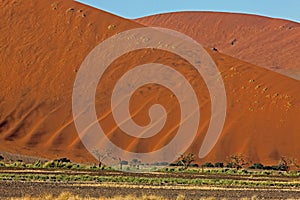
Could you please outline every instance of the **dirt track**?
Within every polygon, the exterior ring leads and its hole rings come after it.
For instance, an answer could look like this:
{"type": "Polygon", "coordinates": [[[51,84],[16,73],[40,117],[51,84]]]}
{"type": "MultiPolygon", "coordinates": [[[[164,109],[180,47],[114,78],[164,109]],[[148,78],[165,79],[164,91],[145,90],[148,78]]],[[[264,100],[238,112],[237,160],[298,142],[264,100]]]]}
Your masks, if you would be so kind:
{"type": "Polygon", "coordinates": [[[271,175],[273,176],[261,175],[249,175],[227,174],[218,174],[200,173],[182,172],[168,173],[164,172],[140,173],[134,173],[117,171],[97,170],[94,171],[90,170],[68,170],[62,169],[64,170],[46,169],[19,169],[5,168],[1,168],[0,172],[7,174],[33,174],[56,175],[83,175],[106,176],[132,176],[136,177],[167,178],[174,178],[197,179],[221,179],[240,180],[263,181],[275,181],[273,180],[285,182],[297,180],[297,177],[289,176],[279,176],[271,175]]]}
{"type": "Polygon", "coordinates": [[[233,199],[238,199],[242,197],[249,197],[257,196],[258,199],[283,199],[292,198],[296,199],[300,197],[300,190],[296,191],[280,189],[271,189],[253,188],[249,189],[241,188],[203,187],[185,187],[181,186],[177,187],[151,186],[135,186],[137,187],[126,185],[110,185],[106,184],[84,183],[81,184],[77,183],[61,183],[39,182],[26,182],[4,181],[0,181],[0,189],[1,199],[8,199],[12,197],[22,197],[27,195],[36,196],[47,194],[52,194],[56,195],[66,191],[72,192],[74,194],[82,196],[99,197],[101,196],[110,197],[118,195],[124,195],[133,194],[137,196],[145,194],[149,194],[167,197],[174,200],[179,194],[183,194],[188,199],[198,199],[201,197],[211,197],[233,199]]]}
{"type": "MultiPolygon", "coordinates": [[[[74,182],[67,181],[61,182],[19,181],[0,181],[0,199],[8,199],[12,197],[37,196],[48,194],[58,195],[63,192],[67,191],[72,193],[75,195],[95,197],[109,197],[121,195],[127,195],[132,194],[136,196],[149,195],[163,196],[173,200],[180,194],[184,195],[187,199],[198,199],[201,197],[215,197],[219,199],[225,198],[228,199],[238,199],[246,197],[250,198],[255,196],[259,199],[300,199],[300,188],[259,187],[220,186],[171,185],[135,185],[130,183],[90,182],[87,181],[83,182],[78,181],[74,182]]],[[[60,170],[52,170],[40,169],[42,170],[10,169],[1,169],[1,173],[6,174],[20,174],[69,175],[82,175],[86,174],[100,176],[129,176],[155,178],[154,177],[199,179],[203,178],[208,179],[216,179],[257,180],[284,181],[293,181],[296,177],[255,176],[251,177],[244,175],[210,174],[176,173],[133,173],[105,171],[82,171],[60,170]]]]}

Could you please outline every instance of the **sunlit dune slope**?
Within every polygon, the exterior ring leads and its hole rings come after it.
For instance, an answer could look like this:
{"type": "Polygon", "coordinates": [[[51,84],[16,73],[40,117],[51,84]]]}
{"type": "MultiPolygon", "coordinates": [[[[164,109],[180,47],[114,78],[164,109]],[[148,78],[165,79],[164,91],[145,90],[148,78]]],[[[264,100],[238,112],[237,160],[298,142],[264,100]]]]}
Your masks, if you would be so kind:
{"type": "Polygon", "coordinates": [[[206,47],[211,48],[216,48],[223,53],[251,63],[263,67],[274,70],[300,80],[300,54],[300,24],[295,22],[252,15],[227,13],[207,12],[180,12],[174,13],[160,14],[134,20],[147,26],[156,26],[168,28],[176,30],[186,34],[193,38],[206,47]]]}

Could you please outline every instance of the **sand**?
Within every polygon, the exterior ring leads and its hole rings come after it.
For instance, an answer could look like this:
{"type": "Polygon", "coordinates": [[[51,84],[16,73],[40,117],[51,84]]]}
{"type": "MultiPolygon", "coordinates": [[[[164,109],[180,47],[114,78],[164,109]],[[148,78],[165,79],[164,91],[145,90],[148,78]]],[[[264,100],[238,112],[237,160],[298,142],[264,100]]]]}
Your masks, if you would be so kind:
{"type": "Polygon", "coordinates": [[[276,19],[259,16],[244,14],[223,13],[213,12],[181,12],[177,13],[173,13],[161,14],[142,18],[134,20],[148,26],[156,26],[168,28],[176,30],[186,34],[198,41],[199,43],[208,48],[217,48],[220,52],[265,68],[270,69],[300,80],[299,64],[300,60],[299,56],[300,46],[300,24],[295,22],[280,19],[276,19]]]}
{"type": "MultiPolygon", "coordinates": [[[[241,153],[248,157],[249,161],[267,164],[277,164],[281,156],[287,156],[300,160],[299,142],[300,136],[300,103],[300,81],[277,73],[269,69],[275,68],[299,71],[299,24],[285,21],[253,16],[211,13],[189,13],[161,15],[132,21],[68,0],[53,1],[49,0],[7,1],[1,0],[2,9],[0,13],[1,22],[0,31],[0,81],[0,150],[13,153],[50,159],[66,157],[78,162],[95,162],[94,158],[85,148],[81,142],[76,131],[72,114],[72,91],[76,75],[82,62],[89,52],[100,42],[117,33],[142,26],[138,22],[148,25],[160,25],[178,30],[189,35],[203,44],[216,63],[224,81],[227,95],[227,117],[220,139],[209,155],[197,162],[202,163],[208,161],[224,161],[229,155],[241,153]],[[194,29],[188,29],[189,24],[198,22],[194,29]],[[218,48],[219,52],[211,51],[212,46],[218,48]],[[234,45],[229,42],[236,38],[234,45]],[[201,31],[197,31],[198,25],[201,31]]],[[[98,87],[96,97],[96,108],[99,121],[106,131],[118,130],[112,116],[109,104],[111,91],[115,83],[122,74],[138,64],[150,62],[160,62],[180,71],[190,82],[197,93],[201,115],[196,139],[188,151],[197,155],[208,127],[211,111],[208,91],[203,80],[187,62],[172,54],[149,49],[130,53],[116,60],[105,74],[102,80],[105,84],[98,87]]],[[[156,85],[149,85],[139,89],[133,96],[131,111],[135,113],[133,120],[142,125],[149,123],[148,108],[156,102],[164,105],[170,116],[164,129],[150,141],[143,143],[144,151],[161,147],[172,139],[180,122],[178,106],[170,91],[156,85]]],[[[129,150],[137,149],[137,140],[127,138],[114,141],[119,145],[129,150]]]]}

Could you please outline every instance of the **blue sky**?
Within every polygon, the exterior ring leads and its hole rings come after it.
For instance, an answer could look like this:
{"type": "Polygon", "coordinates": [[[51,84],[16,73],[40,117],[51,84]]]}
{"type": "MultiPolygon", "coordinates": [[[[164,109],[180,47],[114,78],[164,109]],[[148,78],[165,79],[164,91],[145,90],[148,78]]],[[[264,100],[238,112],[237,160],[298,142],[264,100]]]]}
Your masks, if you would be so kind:
{"type": "Polygon", "coordinates": [[[78,1],[98,8],[123,17],[128,18],[136,18],[153,14],[170,12],[177,11],[213,11],[232,12],[256,14],[271,17],[287,19],[295,21],[300,22],[300,0],[78,0],[78,1]]]}

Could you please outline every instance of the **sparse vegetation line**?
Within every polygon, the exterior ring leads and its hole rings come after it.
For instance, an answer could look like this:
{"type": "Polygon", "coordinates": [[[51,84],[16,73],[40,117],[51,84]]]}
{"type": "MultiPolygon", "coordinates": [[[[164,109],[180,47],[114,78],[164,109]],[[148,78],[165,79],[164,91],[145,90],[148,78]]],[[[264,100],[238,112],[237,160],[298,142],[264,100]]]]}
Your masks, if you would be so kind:
{"type": "Polygon", "coordinates": [[[28,174],[0,174],[0,180],[7,181],[39,181],[62,182],[78,182],[115,183],[128,183],[133,184],[156,185],[214,185],[237,186],[254,186],[277,187],[300,187],[300,180],[285,181],[275,180],[277,179],[265,181],[257,180],[244,180],[224,179],[194,178],[195,179],[185,178],[176,178],[172,177],[168,178],[148,177],[121,176],[106,176],[84,175],[72,175],[34,174],[28,174]]]}
{"type": "MultiPolygon", "coordinates": [[[[186,190],[192,190],[196,189],[207,190],[216,190],[229,191],[227,190],[234,191],[244,191],[246,187],[234,187],[214,186],[208,185],[210,186],[204,185],[138,185],[134,184],[114,183],[73,183],[73,186],[84,187],[105,187],[112,188],[110,187],[125,188],[133,188],[154,189],[169,189],[171,190],[176,189],[181,190],[179,189],[186,190]]],[[[275,189],[278,191],[289,191],[292,189],[288,188],[268,188],[260,187],[259,190],[262,191],[271,191],[275,189]]],[[[255,187],[247,187],[247,190],[255,191],[259,188],[255,187]]],[[[299,191],[300,193],[300,188],[293,188],[293,192],[299,191]]]]}

